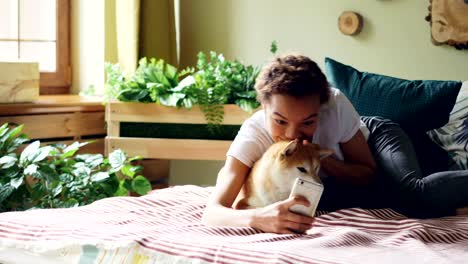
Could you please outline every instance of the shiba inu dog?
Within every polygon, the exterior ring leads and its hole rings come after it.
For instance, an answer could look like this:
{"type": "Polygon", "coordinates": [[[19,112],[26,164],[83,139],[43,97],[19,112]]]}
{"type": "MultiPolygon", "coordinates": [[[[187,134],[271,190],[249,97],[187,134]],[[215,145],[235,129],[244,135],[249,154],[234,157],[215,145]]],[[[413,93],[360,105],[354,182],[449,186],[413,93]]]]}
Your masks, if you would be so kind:
{"type": "Polygon", "coordinates": [[[238,209],[256,208],[265,206],[288,198],[295,180],[298,176],[322,184],[318,174],[320,167],[320,159],[332,154],[334,151],[327,149],[320,149],[319,145],[310,143],[304,145],[301,140],[285,141],[278,142],[272,145],[254,165],[244,184],[242,189],[232,207],[238,209]]]}

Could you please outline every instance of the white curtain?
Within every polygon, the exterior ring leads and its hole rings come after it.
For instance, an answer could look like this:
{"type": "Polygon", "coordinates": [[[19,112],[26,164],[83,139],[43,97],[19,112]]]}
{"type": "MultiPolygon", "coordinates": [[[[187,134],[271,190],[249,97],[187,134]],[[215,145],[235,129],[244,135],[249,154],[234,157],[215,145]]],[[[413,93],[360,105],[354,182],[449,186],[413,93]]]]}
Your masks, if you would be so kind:
{"type": "Polygon", "coordinates": [[[127,73],[134,72],[137,66],[139,47],[139,35],[140,13],[140,0],[116,0],[116,24],[117,46],[117,53],[118,61],[122,69],[127,73]]]}

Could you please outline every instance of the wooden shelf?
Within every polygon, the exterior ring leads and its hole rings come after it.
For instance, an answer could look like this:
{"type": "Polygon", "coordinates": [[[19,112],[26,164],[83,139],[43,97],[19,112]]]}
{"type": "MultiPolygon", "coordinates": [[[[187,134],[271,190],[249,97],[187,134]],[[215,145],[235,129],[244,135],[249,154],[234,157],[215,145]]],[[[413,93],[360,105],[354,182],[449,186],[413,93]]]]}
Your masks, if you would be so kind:
{"type": "Polygon", "coordinates": [[[37,101],[29,103],[0,103],[0,116],[22,115],[35,114],[43,114],[67,112],[104,112],[105,107],[103,103],[103,99],[100,97],[93,97],[74,95],[41,95],[37,101]]]}
{"type": "Polygon", "coordinates": [[[4,103],[0,104],[0,124],[6,123],[15,124],[24,124],[23,133],[27,134],[30,139],[38,139],[42,142],[60,142],[69,144],[74,141],[95,140],[96,142],[86,146],[79,152],[96,153],[104,153],[104,138],[106,134],[105,123],[105,108],[100,97],[85,97],[77,95],[44,95],[39,97],[37,101],[30,103],[4,103]]]}

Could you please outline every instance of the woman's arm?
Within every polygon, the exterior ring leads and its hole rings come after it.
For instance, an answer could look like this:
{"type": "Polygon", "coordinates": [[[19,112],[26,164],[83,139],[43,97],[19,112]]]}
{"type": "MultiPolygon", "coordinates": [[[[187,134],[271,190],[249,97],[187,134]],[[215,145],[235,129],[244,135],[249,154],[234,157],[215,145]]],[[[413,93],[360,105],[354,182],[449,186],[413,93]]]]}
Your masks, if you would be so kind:
{"type": "Polygon", "coordinates": [[[210,197],[205,211],[203,216],[202,221],[207,224],[227,226],[250,226],[251,219],[255,211],[251,210],[243,210],[238,212],[234,212],[231,207],[239,192],[250,170],[251,169],[238,160],[230,156],[228,156],[224,167],[219,171],[216,185],[210,197]]]}
{"type": "Polygon", "coordinates": [[[335,177],[338,182],[348,184],[360,186],[368,185],[372,181],[375,174],[376,164],[364,136],[359,129],[354,136],[348,141],[344,143],[340,143],[340,147],[343,153],[344,159],[343,161],[339,160],[330,156],[321,160],[321,168],[330,176],[335,177]]]}
{"type": "Polygon", "coordinates": [[[220,226],[247,226],[256,228],[265,232],[284,233],[294,233],[293,231],[302,233],[311,227],[313,218],[296,214],[288,211],[289,207],[295,204],[300,204],[308,206],[308,202],[305,198],[299,197],[290,198],[284,201],[278,202],[263,208],[240,210],[234,210],[231,207],[241,188],[250,170],[251,169],[235,158],[228,156],[225,165],[220,171],[218,175],[216,186],[211,195],[207,204],[202,220],[204,224],[220,226]]]}

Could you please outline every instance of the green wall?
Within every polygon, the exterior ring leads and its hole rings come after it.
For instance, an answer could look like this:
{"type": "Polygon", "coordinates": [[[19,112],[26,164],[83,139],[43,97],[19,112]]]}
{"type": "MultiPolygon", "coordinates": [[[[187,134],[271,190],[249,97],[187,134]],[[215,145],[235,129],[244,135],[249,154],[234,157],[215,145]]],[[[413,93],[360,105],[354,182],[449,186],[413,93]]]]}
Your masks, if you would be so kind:
{"type": "Polygon", "coordinates": [[[310,56],[322,65],[324,56],[330,56],[340,61],[351,64],[361,69],[404,78],[439,79],[468,79],[466,67],[468,60],[468,51],[460,51],[448,46],[434,46],[430,40],[430,25],[424,19],[428,12],[429,0],[363,0],[359,1],[345,0],[253,0],[180,0],[181,24],[181,65],[193,64],[197,50],[215,50],[223,53],[228,57],[236,57],[248,63],[261,64],[269,55],[269,45],[272,40],[278,40],[280,51],[298,51],[310,56]],[[356,11],[364,17],[363,31],[355,37],[346,36],[340,33],[337,26],[338,16],[345,10],[356,11]]]}
{"type": "MultiPolygon", "coordinates": [[[[277,40],[280,52],[294,51],[303,53],[314,59],[323,67],[323,58],[328,56],[362,70],[408,79],[441,79],[468,80],[468,51],[460,51],[448,46],[434,46],[430,40],[430,25],[424,19],[428,12],[429,0],[364,0],[358,1],[344,0],[203,0],[179,0],[180,18],[180,66],[194,65],[197,51],[207,51],[212,50],[224,53],[227,58],[238,58],[246,63],[260,65],[270,56],[269,47],[272,40],[277,40]],[[364,17],[363,31],[355,37],[346,36],[340,33],[337,27],[338,16],[345,10],[356,11],[364,17]]],[[[186,184],[190,183],[206,185],[214,184],[217,172],[222,165],[220,162],[172,161],[171,184],[186,184]]]]}

